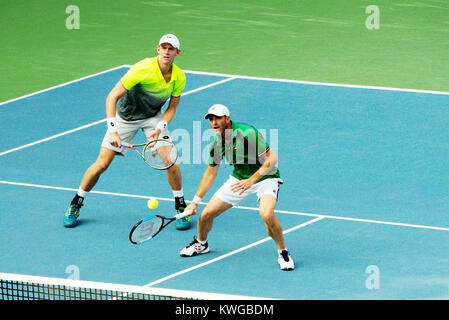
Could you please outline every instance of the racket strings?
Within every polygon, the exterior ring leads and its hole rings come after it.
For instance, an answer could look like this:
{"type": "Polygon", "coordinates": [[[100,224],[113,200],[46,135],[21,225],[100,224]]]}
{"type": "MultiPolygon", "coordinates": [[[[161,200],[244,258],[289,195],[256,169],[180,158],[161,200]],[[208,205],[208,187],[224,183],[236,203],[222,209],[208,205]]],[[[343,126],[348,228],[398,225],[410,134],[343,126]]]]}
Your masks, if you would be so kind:
{"type": "Polygon", "coordinates": [[[154,217],[154,218],[144,221],[143,221],[133,230],[132,235],[132,239],[135,243],[139,243],[147,240],[157,234],[161,227],[163,223],[163,219],[159,217],[154,217]]]}
{"type": "Polygon", "coordinates": [[[155,168],[161,168],[161,169],[169,167],[175,163],[177,159],[177,150],[175,146],[171,143],[167,141],[156,141],[158,142],[152,145],[150,144],[144,149],[143,154],[145,161],[151,166],[155,168]]]}

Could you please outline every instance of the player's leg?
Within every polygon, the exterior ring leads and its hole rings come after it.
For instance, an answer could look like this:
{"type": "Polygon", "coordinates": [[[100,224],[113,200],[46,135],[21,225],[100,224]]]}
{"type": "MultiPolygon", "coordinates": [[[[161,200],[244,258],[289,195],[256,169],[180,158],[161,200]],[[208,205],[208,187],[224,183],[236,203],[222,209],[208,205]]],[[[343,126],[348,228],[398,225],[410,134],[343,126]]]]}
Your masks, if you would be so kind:
{"type": "MultiPolygon", "coordinates": [[[[182,183],[182,176],[181,171],[179,166],[175,163],[173,166],[166,170],[167,180],[172,190],[175,201],[175,206],[176,214],[182,213],[186,207],[186,204],[184,198],[182,183]]],[[[149,137],[154,131],[156,126],[162,117],[162,112],[159,112],[155,117],[144,120],[142,125],[142,129],[146,137],[149,137]]],[[[190,228],[191,224],[189,216],[181,219],[176,220],[176,228],[179,230],[185,230],[190,228]]],[[[170,158],[171,154],[171,150],[163,147],[158,150],[162,159],[166,158],[164,157],[170,158]]],[[[170,133],[168,129],[164,129],[159,135],[158,139],[162,139],[171,140],[170,133]]],[[[171,163],[171,159],[166,161],[171,163]]]]}
{"type": "Polygon", "coordinates": [[[83,204],[84,199],[88,192],[90,192],[97,182],[98,182],[99,178],[104,171],[106,171],[115,156],[116,152],[110,149],[104,148],[106,147],[101,147],[99,154],[95,162],[86,170],[84,174],[78,191],[72,200],[68,208],[64,217],[63,223],[65,227],[72,227],[76,226],[78,222],[79,212],[83,204]]]}
{"type": "Polygon", "coordinates": [[[213,224],[213,220],[217,217],[222,213],[232,207],[232,205],[220,199],[216,196],[213,196],[206,206],[203,210],[198,220],[197,233],[198,231],[198,241],[207,241],[208,234],[212,228],[213,224]]]}
{"type": "Polygon", "coordinates": [[[181,256],[192,256],[201,253],[209,252],[209,247],[207,241],[207,237],[213,225],[213,220],[222,213],[231,207],[236,206],[250,195],[254,193],[254,191],[248,190],[241,195],[232,191],[231,187],[237,180],[235,177],[231,176],[229,178],[216,192],[202,212],[199,218],[197,227],[198,237],[189,245],[181,251],[181,256]]]}
{"type": "Polygon", "coordinates": [[[253,186],[257,194],[260,214],[265,224],[268,235],[273,239],[277,246],[278,258],[278,262],[282,270],[294,270],[294,263],[288,251],[285,246],[285,242],[281,224],[275,215],[274,211],[278,200],[279,187],[282,182],[282,180],[275,178],[271,179],[266,179],[254,185],[253,186]]]}
{"type": "Polygon", "coordinates": [[[80,187],[83,190],[87,192],[91,191],[98,181],[102,173],[106,171],[109,166],[114,158],[116,154],[116,152],[110,149],[104,148],[106,147],[101,147],[100,152],[96,160],[86,171],[82,179],[80,187]]]}
{"type": "Polygon", "coordinates": [[[262,218],[265,224],[268,235],[273,239],[277,246],[278,252],[278,262],[282,270],[294,270],[294,263],[288,251],[285,246],[285,243],[281,224],[275,215],[274,212],[277,200],[276,197],[271,194],[262,194],[259,199],[259,211],[262,218]]]}
{"type": "MultiPolygon", "coordinates": [[[[184,199],[182,183],[182,175],[180,167],[175,163],[173,166],[166,170],[167,180],[172,190],[173,194],[175,198],[175,206],[176,214],[182,213],[186,207],[186,204],[184,199]]],[[[190,228],[191,221],[189,217],[185,217],[176,221],[176,228],[180,230],[185,230],[190,228]]]]}
{"type": "MultiPolygon", "coordinates": [[[[175,200],[175,206],[176,214],[182,213],[186,207],[186,204],[184,198],[182,182],[182,174],[179,166],[176,162],[173,166],[166,170],[167,180],[173,193],[175,200]]],[[[165,163],[170,163],[174,160],[171,159],[172,155],[171,147],[162,147],[157,150],[165,163]]],[[[189,217],[186,217],[176,220],[176,228],[179,230],[186,230],[190,228],[191,224],[189,217]]],[[[161,132],[159,136],[160,139],[164,139],[171,140],[169,131],[166,129],[161,132]]]]}
{"type": "Polygon", "coordinates": [[[197,229],[197,238],[187,246],[179,253],[183,257],[187,257],[196,256],[196,255],[209,252],[210,249],[208,245],[207,238],[209,233],[212,228],[213,224],[213,220],[226,210],[232,207],[232,204],[226,202],[214,195],[203,210],[198,220],[197,229]]]}
{"type": "MultiPolygon", "coordinates": [[[[67,227],[73,227],[77,225],[77,217],[78,219],[80,209],[83,204],[84,199],[87,195],[97,183],[102,173],[105,172],[116,155],[119,154],[124,156],[128,150],[127,148],[117,147],[112,146],[109,141],[109,132],[106,132],[103,138],[99,154],[95,162],[85,171],[79,188],[75,196],[72,200],[68,209],[65,214],[63,224],[67,227]]],[[[117,122],[117,132],[123,141],[130,143],[139,129],[139,124],[133,121],[126,121],[122,119],[117,114],[116,118],[117,122]]]]}
{"type": "Polygon", "coordinates": [[[175,162],[175,164],[165,171],[167,171],[167,179],[170,186],[172,190],[181,190],[182,188],[182,176],[181,171],[179,166],[175,162]]]}
{"type": "Polygon", "coordinates": [[[269,194],[265,194],[260,197],[259,202],[259,212],[265,224],[266,229],[269,236],[273,239],[277,246],[279,250],[285,249],[284,239],[282,231],[282,226],[277,218],[274,213],[274,209],[276,205],[276,198],[269,194]]]}

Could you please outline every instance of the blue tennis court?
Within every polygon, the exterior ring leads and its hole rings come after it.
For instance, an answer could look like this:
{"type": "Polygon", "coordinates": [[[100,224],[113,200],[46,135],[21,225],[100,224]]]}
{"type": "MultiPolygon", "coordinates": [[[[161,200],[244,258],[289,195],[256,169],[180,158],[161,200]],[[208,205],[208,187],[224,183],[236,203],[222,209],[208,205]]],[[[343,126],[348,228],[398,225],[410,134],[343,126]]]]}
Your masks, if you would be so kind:
{"type": "MultiPolygon", "coordinates": [[[[72,266],[76,267],[82,280],[284,299],[449,299],[449,221],[448,217],[449,93],[264,79],[186,71],[187,84],[176,115],[169,128],[182,153],[180,161],[185,197],[189,201],[194,195],[206,166],[201,157],[211,138],[204,115],[210,105],[221,102],[229,107],[232,121],[250,123],[262,131],[279,156],[279,168],[284,182],[280,191],[276,214],[284,228],[286,244],[296,264],[296,270],[289,272],[279,271],[275,243],[267,236],[262,219],[258,215],[255,197],[221,215],[216,221],[209,237],[211,253],[192,258],[181,258],[178,253],[196,234],[196,215],[191,230],[177,231],[173,224],[152,241],[139,246],[129,243],[128,234],[135,221],[151,213],[145,204],[150,196],[159,199],[158,213],[169,217],[174,211],[173,197],[164,173],[148,168],[135,153],[129,152],[126,157],[117,157],[84,202],[78,227],[69,230],[63,227],[62,218],[88,166],[96,159],[105,130],[105,99],[109,91],[130,66],[121,66],[104,72],[0,104],[0,133],[3,141],[0,150],[0,201],[1,249],[0,272],[60,278],[69,278],[72,266]]],[[[207,202],[231,172],[232,166],[222,165],[214,185],[203,201],[207,202]]],[[[144,141],[143,133],[134,142],[144,141]]]]}

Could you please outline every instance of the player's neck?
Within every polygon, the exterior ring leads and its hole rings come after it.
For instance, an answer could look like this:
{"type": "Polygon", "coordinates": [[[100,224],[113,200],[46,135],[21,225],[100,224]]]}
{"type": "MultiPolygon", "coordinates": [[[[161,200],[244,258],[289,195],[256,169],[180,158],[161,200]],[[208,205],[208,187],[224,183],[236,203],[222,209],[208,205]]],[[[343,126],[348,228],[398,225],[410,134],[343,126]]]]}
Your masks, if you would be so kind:
{"type": "Polygon", "coordinates": [[[165,64],[163,63],[158,59],[158,64],[161,71],[162,75],[165,75],[171,73],[172,69],[172,63],[165,64]]]}

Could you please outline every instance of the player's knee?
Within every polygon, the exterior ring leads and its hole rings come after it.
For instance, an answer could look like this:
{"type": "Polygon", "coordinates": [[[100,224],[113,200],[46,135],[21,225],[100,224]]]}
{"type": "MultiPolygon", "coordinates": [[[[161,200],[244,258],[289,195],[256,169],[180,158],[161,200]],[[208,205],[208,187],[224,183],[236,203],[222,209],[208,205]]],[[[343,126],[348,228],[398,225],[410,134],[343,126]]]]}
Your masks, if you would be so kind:
{"type": "Polygon", "coordinates": [[[105,161],[101,159],[98,159],[95,163],[94,165],[96,169],[97,172],[102,173],[107,170],[110,164],[110,162],[109,161],[105,161]]]}
{"type": "Polygon", "coordinates": [[[269,225],[273,225],[275,222],[275,217],[273,212],[269,211],[261,211],[260,214],[262,218],[265,223],[265,224],[269,225]]]}
{"type": "Polygon", "coordinates": [[[201,214],[199,218],[199,222],[202,223],[208,223],[212,221],[213,220],[213,216],[212,212],[206,209],[204,209],[201,213],[201,214]]]}
{"type": "MultiPolygon", "coordinates": [[[[180,167],[176,163],[171,166],[171,167],[167,169],[167,173],[172,175],[179,176],[180,174],[180,167]]],[[[171,162],[169,161],[167,162],[163,162],[169,165],[171,162]]]]}

